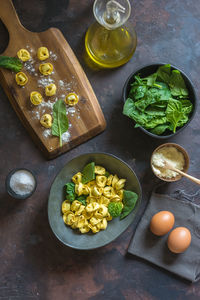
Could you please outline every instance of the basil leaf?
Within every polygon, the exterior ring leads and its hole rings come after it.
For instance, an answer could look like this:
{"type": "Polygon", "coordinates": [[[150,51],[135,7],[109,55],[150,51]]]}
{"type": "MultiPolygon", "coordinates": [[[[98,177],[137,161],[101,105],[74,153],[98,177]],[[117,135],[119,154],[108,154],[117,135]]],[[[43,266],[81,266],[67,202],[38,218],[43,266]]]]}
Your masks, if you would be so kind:
{"type": "Polygon", "coordinates": [[[21,71],[21,70],[23,66],[22,62],[17,58],[13,57],[4,56],[0,56],[0,67],[1,67],[12,70],[12,71],[17,72],[21,71]]]}
{"type": "Polygon", "coordinates": [[[95,179],[95,164],[96,163],[92,162],[88,164],[83,168],[82,175],[82,183],[85,184],[95,179]]]}
{"type": "Polygon", "coordinates": [[[68,119],[66,113],[66,108],[65,103],[61,100],[57,100],[57,101],[53,106],[53,118],[52,131],[52,135],[57,136],[60,138],[60,146],[62,146],[62,134],[68,130],[68,119]]]}
{"type": "Polygon", "coordinates": [[[131,213],[131,212],[134,208],[136,204],[138,199],[138,195],[134,192],[126,190],[124,190],[123,195],[123,202],[124,206],[120,216],[120,220],[121,220],[131,213]]]}

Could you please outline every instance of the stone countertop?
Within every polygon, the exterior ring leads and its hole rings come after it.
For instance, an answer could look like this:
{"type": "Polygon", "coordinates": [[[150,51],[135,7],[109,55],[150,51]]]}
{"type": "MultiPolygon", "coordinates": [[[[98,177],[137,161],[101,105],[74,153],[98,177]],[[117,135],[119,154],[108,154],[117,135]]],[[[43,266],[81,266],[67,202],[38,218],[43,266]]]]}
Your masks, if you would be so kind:
{"type": "MultiPolygon", "coordinates": [[[[138,129],[134,129],[131,120],[122,115],[122,90],[125,80],[132,71],[145,64],[161,62],[171,63],[184,71],[191,79],[194,84],[198,98],[200,91],[199,85],[200,55],[200,6],[197,0],[172,0],[164,1],[148,0],[132,2],[132,13],[130,19],[135,27],[138,38],[137,50],[131,60],[121,68],[110,70],[94,70],[89,68],[84,59],[84,36],[88,27],[94,20],[92,10],[93,1],[40,0],[13,0],[14,4],[22,24],[31,31],[42,31],[52,27],[58,27],[63,33],[76,55],[88,77],[103,110],[107,123],[107,128],[103,133],[53,160],[47,161],[36,147],[13,110],[2,88],[0,86],[0,100],[1,104],[0,115],[0,230],[0,299],[24,300],[39,299],[61,300],[76,299],[148,300],[167,299],[194,300],[200,298],[200,282],[192,284],[133,256],[127,254],[127,249],[137,223],[142,215],[152,190],[158,181],[151,172],[149,162],[152,151],[163,141],[150,138],[138,129]],[[120,157],[134,169],[142,185],[143,191],[143,201],[137,217],[125,233],[105,247],[92,251],[77,251],[62,245],[53,234],[48,224],[47,211],[48,195],[52,181],[63,166],[73,158],[83,153],[99,151],[108,152],[120,157]],[[5,177],[11,169],[22,166],[32,170],[36,173],[38,183],[37,190],[31,198],[24,201],[14,200],[5,193],[5,177]]],[[[190,174],[199,177],[200,153],[200,139],[199,124],[200,112],[199,107],[195,117],[185,130],[168,141],[180,144],[187,150],[190,156],[190,174]]],[[[199,187],[185,179],[175,184],[167,185],[166,191],[178,188],[194,194],[199,187]]],[[[0,54],[6,48],[8,41],[8,33],[0,22],[0,54]]]]}

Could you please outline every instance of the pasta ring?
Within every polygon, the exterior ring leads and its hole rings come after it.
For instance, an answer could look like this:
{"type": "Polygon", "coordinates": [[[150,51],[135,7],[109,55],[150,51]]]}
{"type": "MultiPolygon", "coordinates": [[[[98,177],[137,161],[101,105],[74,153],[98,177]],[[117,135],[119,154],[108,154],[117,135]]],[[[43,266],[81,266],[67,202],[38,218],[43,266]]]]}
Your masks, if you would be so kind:
{"type": "Polygon", "coordinates": [[[56,89],[57,89],[55,84],[53,83],[51,84],[46,86],[45,89],[45,95],[48,96],[52,96],[56,94],[56,89]]]}
{"type": "Polygon", "coordinates": [[[40,64],[39,69],[40,73],[44,75],[48,75],[52,73],[53,71],[53,65],[50,63],[43,63],[45,64],[40,64]]]}
{"type": "Polygon", "coordinates": [[[18,72],[15,76],[16,83],[21,86],[23,86],[28,82],[28,78],[25,73],[21,72],[18,72]]]}
{"type": "Polygon", "coordinates": [[[66,105],[67,103],[69,106],[73,106],[78,103],[79,99],[79,97],[76,93],[72,92],[74,93],[69,93],[65,98],[66,105]]]}
{"type": "Polygon", "coordinates": [[[32,104],[37,105],[38,105],[43,101],[43,97],[42,96],[39,92],[35,91],[32,91],[30,95],[30,99],[32,103],[32,104]]]}
{"type": "Polygon", "coordinates": [[[41,117],[40,121],[41,125],[45,127],[46,128],[51,128],[52,124],[52,116],[49,114],[45,114],[41,117]]]}
{"type": "Polygon", "coordinates": [[[18,58],[22,61],[24,61],[24,62],[29,60],[31,57],[29,52],[25,49],[20,49],[17,53],[18,58]]]}
{"type": "Polygon", "coordinates": [[[37,55],[39,60],[47,60],[45,59],[49,58],[49,52],[47,48],[45,47],[40,47],[39,49],[38,47],[37,55]]]}

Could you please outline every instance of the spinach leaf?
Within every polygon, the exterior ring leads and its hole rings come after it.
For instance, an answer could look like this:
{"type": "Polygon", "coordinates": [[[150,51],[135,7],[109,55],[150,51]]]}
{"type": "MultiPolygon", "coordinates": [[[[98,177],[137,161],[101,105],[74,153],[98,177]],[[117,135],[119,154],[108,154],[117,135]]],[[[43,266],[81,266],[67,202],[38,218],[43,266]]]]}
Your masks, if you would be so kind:
{"type": "Polygon", "coordinates": [[[157,74],[155,73],[151,75],[147,77],[146,76],[147,82],[147,86],[154,86],[155,83],[157,78],[157,74]]]}
{"type": "Polygon", "coordinates": [[[158,125],[165,124],[167,121],[167,117],[165,116],[163,117],[156,117],[154,118],[145,125],[146,129],[150,129],[156,127],[158,125]]]}
{"type": "Polygon", "coordinates": [[[151,130],[152,133],[155,134],[160,135],[165,132],[166,129],[169,129],[169,124],[160,124],[162,125],[158,125],[151,130]]]}
{"type": "Polygon", "coordinates": [[[167,65],[161,66],[159,67],[156,73],[157,73],[157,77],[163,82],[168,84],[170,81],[171,69],[171,65],[169,64],[165,64],[167,65]]]}
{"type": "Polygon", "coordinates": [[[81,201],[81,205],[82,203],[85,207],[86,205],[86,200],[87,196],[86,195],[82,195],[77,197],[76,196],[76,201],[77,199],[80,203],[81,201]]]}
{"type": "Polygon", "coordinates": [[[188,91],[185,84],[184,80],[181,74],[178,70],[173,70],[171,75],[170,78],[169,84],[171,92],[173,96],[188,96],[188,91]]]}
{"type": "Polygon", "coordinates": [[[123,195],[123,202],[124,206],[120,216],[120,220],[124,218],[131,213],[131,212],[134,208],[136,204],[138,199],[138,195],[134,192],[126,190],[124,190],[123,195]]]}
{"type": "Polygon", "coordinates": [[[122,203],[120,202],[110,202],[108,206],[108,211],[113,218],[120,216],[120,215],[122,211],[122,203]]]}
{"type": "Polygon", "coordinates": [[[182,105],[180,101],[171,99],[168,104],[166,112],[166,116],[169,123],[170,122],[172,125],[173,131],[175,134],[176,130],[177,125],[178,127],[178,122],[183,118],[184,114],[182,110],[182,105]]]}
{"type": "MultiPolygon", "coordinates": [[[[153,117],[146,115],[148,114],[143,113],[137,109],[133,100],[129,98],[125,102],[123,110],[123,114],[126,115],[131,118],[137,123],[140,125],[138,126],[145,126],[145,124],[149,122],[152,118],[153,117]]],[[[137,127],[136,124],[135,127],[137,127]]]]}
{"type": "Polygon", "coordinates": [[[193,109],[193,105],[190,101],[186,99],[182,99],[181,101],[182,105],[182,109],[185,114],[187,114],[191,113],[192,109],[193,109]]]}
{"type": "Polygon", "coordinates": [[[71,182],[65,184],[66,190],[66,199],[70,201],[71,202],[75,201],[73,200],[78,200],[80,202],[84,205],[86,206],[86,200],[87,196],[85,195],[78,196],[75,192],[75,184],[71,182]]]}
{"type": "Polygon", "coordinates": [[[12,71],[17,72],[21,71],[21,70],[23,66],[22,62],[17,58],[13,57],[4,56],[0,56],[0,67],[1,67],[12,70],[12,71]]]}
{"type": "Polygon", "coordinates": [[[66,107],[65,103],[61,100],[57,100],[57,101],[53,106],[53,118],[52,131],[52,135],[57,136],[60,138],[60,146],[62,146],[62,134],[66,132],[68,129],[68,119],[66,113],[66,107]]]}
{"type": "Polygon", "coordinates": [[[95,179],[95,164],[96,163],[92,162],[88,164],[83,168],[82,175],[82,183],[85,184],[95,179]]]}
{"type": "Polygon", "coordinates": [[[66,188],[66,199],[70,201],[71,202],[73,202],[74,201],[76,197],[75,188],[75,184],[70,182],[65,184],[66,188]]]}
{"type": "Polygon", "coordinates": [[[106,171],[104,176],[106,176],[108,178],[110,175],[111,174],[107,171],[106,171]]]}

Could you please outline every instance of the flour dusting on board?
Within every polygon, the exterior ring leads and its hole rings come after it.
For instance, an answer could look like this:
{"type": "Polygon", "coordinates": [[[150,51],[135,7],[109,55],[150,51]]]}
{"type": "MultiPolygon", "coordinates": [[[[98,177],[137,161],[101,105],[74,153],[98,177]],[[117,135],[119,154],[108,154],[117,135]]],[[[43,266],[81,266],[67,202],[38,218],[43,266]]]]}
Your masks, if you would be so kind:
{"type": "MultiPolygon", "coordinates": [[[[30,90],[31,95],[33,91],[42,99],[35,104],[32,98],[29,104],[31,107],[28,112],[32,120],[36,120],[35,121],[36,130],[42,129],[42,136],[46,139],[53,139],[51,124],[53,124],[53,120],[54,116],[53,112],[55,103],[59,100],[63,100],[66,105],[66,114],[68,118],[68,124],[69,122],[68,130],[62,134],[62,140],[63,144],[70,142],[71,137],[70,129],[74,128],[71,122],[73,117],[73,123],[80,118],[80,110],[77,104],[81,96],[77,93],[78,86],[78,82],[73,74],[69,79],[69,72],[67,75],[68,80],[65,78],[61,78],[57,79],[58,69],[56,73],[56,67],[57,61],[59,57],[56,53],[42,45],[37,49],[32,49],[31,45],[26,45],[24,50],[29,52],[31,58],[23,62],[23,72],[27,75],[28,79],[28,83],[32,81],[34,83],[34,87],[32,91],[30,90]],[[41,64],[45,65],[51,65],[53,66],[50,73],[44,74],[39,67],[41,64]],[[43,122],[45,115],[51,118],[52,123],[48,124],[43,122]],[[43,59],[39,57],[39,50],[43,49],[42,55],[45,55],[45,50],[47,54],[47,58],[43,59]],[[51,86],[55,89],[55,92],[51,94],[47,92],[50,90],[51,86]],[[74,95],[78,98],[77,102],[72,102],[75,101],[73,97],[74,95]]],[[[26,89],[27,86],[23,86],[20,88],[26,89]]],[[[50,147],[51,151],[53,148],[51,145],[50,147]]]]}

